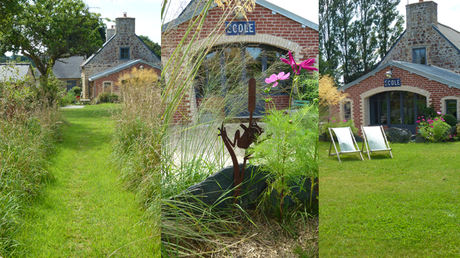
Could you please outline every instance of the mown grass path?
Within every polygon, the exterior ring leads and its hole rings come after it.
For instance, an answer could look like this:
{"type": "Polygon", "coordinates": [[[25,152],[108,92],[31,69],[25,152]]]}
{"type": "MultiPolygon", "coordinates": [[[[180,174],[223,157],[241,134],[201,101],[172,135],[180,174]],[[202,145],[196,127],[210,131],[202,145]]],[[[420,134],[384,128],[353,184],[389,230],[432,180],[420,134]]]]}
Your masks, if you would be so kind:
{"type": "Polygon", "coordinates": [[[63,129],[63,141],[57,145],[57,155],[51,160],[50,169],[55,178],[44,190],[43,198],[35,202],[26,212],[26,224],[19,233],[20,240],[24,245],[24,255],[28,257],[154,257],[150,223],[143,221],[143,215],[138,203],[134,194],[125,190],[117,178],[117,173],[110,163],[111,143],[111,134],[115,123],[112,119],[112,112],[116,110],[117,105],[104,105],[90,106],[80,109],[69,109],[63,110],[66,123],[63,129]]]}

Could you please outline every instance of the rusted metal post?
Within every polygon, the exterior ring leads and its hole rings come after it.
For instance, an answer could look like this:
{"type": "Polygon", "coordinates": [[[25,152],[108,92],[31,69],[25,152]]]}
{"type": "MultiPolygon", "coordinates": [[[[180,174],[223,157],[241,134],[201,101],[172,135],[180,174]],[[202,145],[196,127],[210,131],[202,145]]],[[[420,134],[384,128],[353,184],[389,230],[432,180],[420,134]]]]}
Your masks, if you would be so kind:
{"type": "Polygon", "coordinates": [[[255,141],[257,136],[263,133],[263,129],[257,125],[257,122],[253,118],[253,113],[255,112],[256,98],[256,81],[253,77],[249,80],[248,91],[248,110],[250,115],[249,118],[249,124],[247,128],[244,124],[239,124],[243,130],[243,133],[240,137],[240,132],[238,129],[235,133],[235,136],[232,142],[228,136],[225,128],[223,124],[218,128],[219,132],[218,136],[221,136],[224,143],[232,159],[234,174],[234,185],[235,189],[234,194],[235,202],[240,194],[242,181],[243,181],[246,163],[250,156],[247,154],[247,150],[251,144],[255,141]],[[245,150],[245,155],[243,161],[243,166],[241,172],[240,172],[238,160],[235,153],[233,149],[236,146],[245,150]]]}

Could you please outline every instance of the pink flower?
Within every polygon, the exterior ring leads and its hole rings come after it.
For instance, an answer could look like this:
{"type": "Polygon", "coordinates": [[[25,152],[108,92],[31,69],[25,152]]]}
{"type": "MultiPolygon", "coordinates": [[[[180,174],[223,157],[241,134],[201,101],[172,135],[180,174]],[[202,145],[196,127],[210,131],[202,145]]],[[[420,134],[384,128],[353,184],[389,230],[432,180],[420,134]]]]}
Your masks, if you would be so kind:
{"type": "MultiPolygon", "coordinates": [[[[433,126],[429,126],[433,128],[435,127],[433,126]]],[[[430,132],[430,134],[431,134],[431,133],[430,132]]]]}
{"type": "MultiPolygon", "coordinates": [[[[315,63],[315,59],[309,59],[302,61],[299,65],[299,66],[301,69],[312,70],[319,70],[316,68],[311,66],[315,63]]],[[[300,69],[299,70],[300,72],[300,69]]]]}
{"type": "Polygon", "coordinates": [[[331,121],[334,123],[335,123],[335,120],[331,121]]]}
{"type": "Polygon", "coordinates": [[[425,121],[425,119],[422,119],[422,121],[425,121]]]}
{"type": "Polygon", "coordinates": [[[441,117],[441,119],[444,123],[446,121],[441,117]]]}
{"type": "Polygon", "coordinates": [[[273,74],[268,78],[265,79],[265,82],[268,84],[275,82],[274,83],[272,87],[276,87],[278,85],[279,81],[285,80],[289,78],[290,74],[290,73],[285,74],[284,72],[280,72],[278,75],[274,74],[273,74]]]}
{"type": "Polygon", "coordinates": [[[435,118],[435,122],[436,121],[439,119],[435,118]]]}
{"type": "Polygon", "coordinates": [[[343,122],[346,122],[346,119],[344,119],[343,122]]]}
{"type": "Polygon", "coordinates": [[[438,115],[441,115],[441,112],[437,112],[438,115]]]}
{"type": "Polygon", "coordinates": [[[313,67],[310,66],[313,65],[315,61],[315,59],[310,59],[302,61],[300,64],[297,64],[294,59],[290,51],[288,52],[289,58],[289,60],[282,58],[280,58],[280,60],[289,65],[290,65],[294,73],[298,75],[299,74],[301,69],[314,70],[318,70],[317,68],[313,67]]]}
{"type": "Polygon", "coordinates": [[[420,120],[417,120],[417,123],[420,123],[420,120]]]}

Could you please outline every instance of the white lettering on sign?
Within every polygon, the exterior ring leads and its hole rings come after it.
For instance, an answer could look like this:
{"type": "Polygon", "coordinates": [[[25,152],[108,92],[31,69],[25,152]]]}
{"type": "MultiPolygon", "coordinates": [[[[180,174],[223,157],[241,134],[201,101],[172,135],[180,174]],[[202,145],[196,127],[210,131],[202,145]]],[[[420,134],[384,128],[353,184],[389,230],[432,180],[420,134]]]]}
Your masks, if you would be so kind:
{"type": "Polygon", "coordinates": [[[396,78],[394,79],[384,79],[384,87],[397,87],[401,86],[401,80],[400,78],[396,78]]]}
{"type": "Polygon", "coordinates": [[[256,30],[254,21],[243,22],[237,21],[239,22],[226,22],[227,29],[226,30],[226,34],[229,35],[255,35],[256,30]]]}

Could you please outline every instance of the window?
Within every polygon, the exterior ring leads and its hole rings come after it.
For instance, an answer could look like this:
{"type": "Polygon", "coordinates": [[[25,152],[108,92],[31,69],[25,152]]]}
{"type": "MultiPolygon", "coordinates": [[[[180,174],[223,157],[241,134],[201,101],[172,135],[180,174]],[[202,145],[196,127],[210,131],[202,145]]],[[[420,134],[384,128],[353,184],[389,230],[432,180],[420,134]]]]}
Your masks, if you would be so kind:
{"type": "Polygon", "coordinates": [[[71,90],[74,86],[75,88],[77,84],[77,81],[75,80],[68,80],[67,82],[66,80],[67,86],[67,91],[71,90]]]}
{"type": "Polygon", "coordinates": [[[128,47],[124,47],[120,48],[120,59],[123,60],[129,60],[130,58],[130,54],[129,52],[130,48],[128,47]]]}
{"type": "Polygon", "coordinates": [[[426,55],[426,48],[415,48],[417,49],[413,49],[413,63],[426,65],[427,64],[426,55]]]}
{"type": "Polygon", "coordinates": [[[457,100],[446,100],[446,114],[450,114],[457,118],[457,100]]]}
{"type": "Polygon", "coordinates": [[[112,92],[112,83],[110,82],[104,82],[103,85],[103,92],[112,92]]]}
{"type": "Polygon", "coordinates": [[[344,115],[344,119],[347,120],[347,121],[352,119],[351,114],[351,102],[349,101],[344,101],[343,106],[344,115]]]}
{"type": "MultiPolygon", "coordinates": [[[[272,65],[281,57],[287,54],[287,51],[266,45],[254,45],[246,44],[244,45],[233,45],[216,48],[207,55],[195,79],[195,85],[197,97],[201,97],[214,95],[236,94],[247,88],[241,88],[247,86],[247,81],[253,77],[260,80],[263,85],[262,79],[267,75],[261,76],[261,74],[266,71],[269,74],[281,72],[280,68],[272,65]]],[[[291,85],[292,83],[284,81],[279,85],[291,85]]],[[[278,90],[280,87],[272,89],[272,92],[278,90]]]]}

